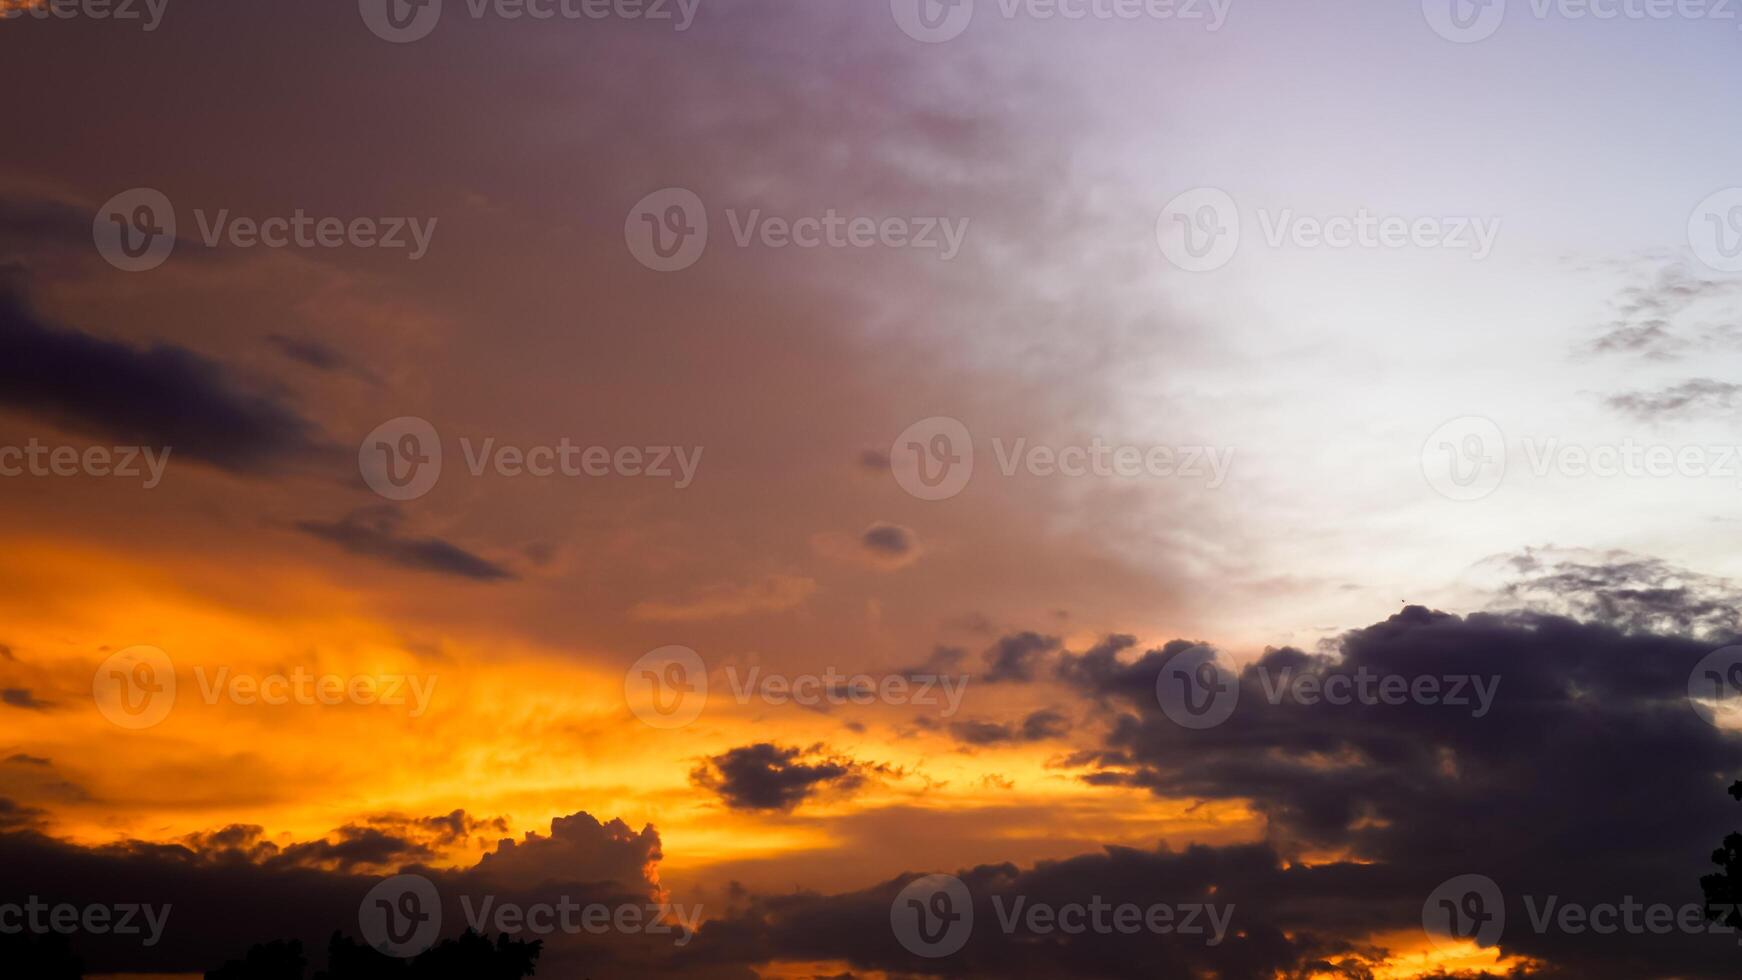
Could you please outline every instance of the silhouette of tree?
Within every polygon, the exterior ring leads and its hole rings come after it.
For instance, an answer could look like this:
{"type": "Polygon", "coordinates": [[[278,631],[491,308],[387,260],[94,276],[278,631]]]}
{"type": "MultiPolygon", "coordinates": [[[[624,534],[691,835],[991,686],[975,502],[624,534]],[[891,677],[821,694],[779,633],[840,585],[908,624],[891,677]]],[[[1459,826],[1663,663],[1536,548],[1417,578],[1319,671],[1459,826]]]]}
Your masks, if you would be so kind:
{"type": "MultiPolygon", "coordinates": [[[[500,934],[494,942],[469,929],[459,937],[445,940],[414,958],[402,959],[389,956],[336,931],[329,941],[326,969],[316,972],[313,980],[521,980],[534,974],[542,948],[542,940],[519,941],[500,934]]],[[[243,960],[227,962],[221,969],[205,973],[206,980],[303,980],[307,964],[300,941],[279,941],[252,947],[243,960]]]]}
{"type": "Polygon", "coordinates": [[[67,937],[54,934],[34,935],[26,931],[10,934],[0,932],[0,976],[13,977],[27,977],[33,980],[80,980],[83,976],[83,963],[73,952],[70,941],[67,937]]]}
{"type": "Polygon", "coordinates": [[[303,980],[307,963],[301,941],[291,940],[257,945],[249,949],[244,959],[229,961],[218,969],[205,974],[206,980],[303,980]]]}
{"type": "MultiPolygon", "coordinates": [[[[1725,837],[1722,847],[1713,852],[1712,861],[1724,870],[1720,872],[1706,875],[1701,878],[1701,884],[1705,897],[1708,917],[1720,920],[1729,928],[1742,928],[1742,832],[1732,832],[1725,837]]],[[[1742,802],[1742,780],[1730,786],[1729,793],[1734,798],[1742,802]]]]}

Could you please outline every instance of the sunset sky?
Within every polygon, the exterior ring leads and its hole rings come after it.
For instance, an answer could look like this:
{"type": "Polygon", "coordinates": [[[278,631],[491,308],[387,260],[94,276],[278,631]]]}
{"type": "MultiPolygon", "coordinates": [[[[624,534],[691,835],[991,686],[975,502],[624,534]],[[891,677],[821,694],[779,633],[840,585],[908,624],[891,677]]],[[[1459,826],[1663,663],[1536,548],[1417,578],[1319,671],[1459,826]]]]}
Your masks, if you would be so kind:
{"type": "Polygon", "coordinates": [[[161,943],[74,934],[90,976],[194,978],[264,941],[357,932],[365,891],[405,871],[434,881],[456,935],[458,894],[534,903],[569,895],[700,908],[693,942],[619,933],[546,936],[538,977],[1720,977],[1742,962],[1736,936],[1534,929],[1526,901],[1698,903],[1711,852],[1741,821],[1742,736],[1687,703],[1704,657],[1739,637],[1742,360],[1742,7],[1599,17],[1574,4],[1060,0],[1078,19],[1031,0],[534,1],[547,20],[494,0],[126,3],[132,19],[91,2],[0,0],[0,80],[10,92],[0,147],[0,900],[172,904],[161,943]],[[1001,934],[987,895],[1233,905],[1228,937],[1001,934]],[[1265,703],[1281,670],[1493,680],[1492,707],[1265,703]],[[891,902],[932,873],[965,882],[978,918],[961,952],[920,956],[891,929],[891,902]],[[1509,912],[1504,939],[1430,936],[1422,911],[1439,885],[1467,873],[1497,880],[1509,912]],[[1209,650],[1240,690],[1227,722],[1194,730],[1156,692],[1173,658],[1209,650]],[[1328,247],[1315,230],[1372,222],[1409,236],[1328,247]],[[132,687],[174,678],[160,718],[140,719],[132,687]],[[1233,222],[1239,247],[1203,260],[1192,236],[1233,222]],[[655,678],[685,681],[694,720],[675,724],[655,678]],[[398,466],[440,447],[439,479],[408,487],[398,466]],[[825,681],[807,705],[745,684],[825,681]],[[252,240],[271,219],[310,231],[273,247],[252,240]],[[127,243],[154,223],[165,254],[140,258],[127,243]]]}

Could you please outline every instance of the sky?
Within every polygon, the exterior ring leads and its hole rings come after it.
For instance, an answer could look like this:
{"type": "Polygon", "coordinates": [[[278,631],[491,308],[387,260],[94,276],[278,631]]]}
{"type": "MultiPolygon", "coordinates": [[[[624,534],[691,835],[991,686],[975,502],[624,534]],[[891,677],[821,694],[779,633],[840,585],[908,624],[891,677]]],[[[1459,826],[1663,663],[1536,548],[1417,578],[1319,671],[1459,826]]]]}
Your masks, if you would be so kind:
{"type": "Polygon", "coordinates": [[[0,785],[0,941],[27,901],[170,908],[155,940],[103,927],[22,929],[71,942],[93,977],[196,977],[270,939],[301,939],[319,962],[335,928],[406,959],[492,908],[588,903],[694,912],[693,929],[486,929],[544,940],[539,977],[1702,977],[1734,974],[1737,938],[1693,928],[1574,929],[1542,905],[1686,907],[1741,814],[1724,790],[1738,777],[1734,500],[1741,491],[1742,138],[1732,125],[1742,7],[1633,0],[1301,4],[1250,0],[446,0],[234,5],[188,0],[0,0],[0,78],[11,92],[0,149],[0,785]],[[1061,930],[1008,911],[1166,907],[1173,928],[1061,930]],[[1492,885],[1487,931],[1431,925],[1492,885]],[[406,940],[377,910],[440,906],[429,933],[406,940]],[[1320,693],[1366,677],[1366,694],[1336,705],[1320,693]]]}

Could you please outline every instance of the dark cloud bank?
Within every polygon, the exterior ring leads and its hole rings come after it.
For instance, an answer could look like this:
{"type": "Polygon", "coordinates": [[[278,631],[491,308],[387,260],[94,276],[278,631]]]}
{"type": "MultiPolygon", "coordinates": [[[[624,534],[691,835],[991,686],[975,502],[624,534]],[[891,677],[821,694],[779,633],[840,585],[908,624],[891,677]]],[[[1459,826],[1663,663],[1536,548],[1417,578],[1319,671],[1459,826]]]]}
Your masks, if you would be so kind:
{"type": "MultiPolygon", "coordinates": [[[[1064,763],[1064,772],[1114,792],[1146,791],[1172,799],[1246,801],[1267,821],[1265,840],[1245,845],[1123,848],[1038,865],[919,869],[874,886],[838,894],[734,895],[684,948],[642,937],[549,937],[541,976],[751,976],[754,965],[775,960],[836,961],[901,977],[1296,977],[1324,971],[1359,979],[1384,955],[1364,937],[1419,930],[1424,899],[1444,880],[1472,872],[1494,878],[1507,898],[1503,952],[1544,962],[1541,977],[1734,977],[1742,962],[1736,935],[1535,932],[1525,902],[1697,904],[1713,850],[1742,817],[1725,790],[1742,772],[1742,739],[1703,721],[1686,700],[1689,673],[1714,643],[1533,611],[1456,616],[1412,606],[1317,653],[1274,648],[1239,674],[1240,703],[1224,725],[1197,731],[1177,726],[1157,707],[1155,680],[1167,661],[1199,646],[1182,640],[1141,653],[1127,636],[1075,653],[1032,638],[995,646],[987,664],[1011,682],[1047,683],[1075,693],[1101,733],[1064,763]],[[1218,944],[1166,934],[1005,935],[992,902],[1023,896],[1032,902],[1226,903],[1236,908],[1228,935],[1218,944]],[[1270,699],[1265,682],[1281,673],[1488,676],[1500,683],[1486,713],[1448,704],[1336,705],[1270,699]],[[890,903],[907,881],[928,872],[957,873],[974,898],[976,930],[960,952],[934,961],[906,951],[890,932],[890,903]]],[[[172,901],[177,911],[161,946],[152,950],[80,937],[81,951],[100,969],[194,969],[234,956],[252,939],[306,937],[316,949],[333,928],[353,929],[357,902],[379,872],[425,859],[429,834],[473,833],[458,815],[438,824],[385,823],[349,828],[317,846],[263,851],[250,831],[181,844],[77,848],[26,829],[0,836],[8,892],[77,901],[172,901]]],[[[447,893],[486,888],[534,901],[602,894],[646,900],[660,849],[657,835],[577,814],[543,837],[503,849],[468,871],[425,871],[447,893]]],[[[771,745],[751,745],[708,760],[698,772],[731,806],[784,810],[819,788],[856,778],[855,763],[771,745]]]]}

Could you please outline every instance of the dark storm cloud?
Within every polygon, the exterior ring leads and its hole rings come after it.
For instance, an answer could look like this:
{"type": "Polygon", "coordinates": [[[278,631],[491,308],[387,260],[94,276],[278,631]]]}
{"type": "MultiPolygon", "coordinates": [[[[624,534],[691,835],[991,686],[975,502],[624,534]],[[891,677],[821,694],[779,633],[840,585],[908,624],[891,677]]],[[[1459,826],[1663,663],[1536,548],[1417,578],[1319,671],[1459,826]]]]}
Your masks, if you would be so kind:
{"type": "Polygon", "coordinates": [[[906,875],[858,892],[828,896],[806,893],[752,898],[737,915],[704,928],[696,944],[696,956],[727,962],[755,962],[774,950],[793,960],[845,960],[856,970],[883,970],[894,976],[1049,978],[1185,978],[1207,976],[1244,980],[1289,975],[1326,957],[1362,952],[1329,935],[1329,927],[1343,926],[1332,912],[1354,895],[1401,916],[1420,907],[1402,882],[1387,879],[1385,872],[1354,868],[1285,870],[1273,850],[1260,844],[1222,848],[1192,847],[1182,851],[1117,849],[1021,869],[1012,864],[986,865],[956,872],[972,899],[973,927],[961,951],[933,960],[903,949],[891,929],[891,910],[900,891],[915,875],[906,875]],[[1097,898],[1111,905],[1216,904],[1228,928],[1215,944],[1203,936],[1152,931],[1027,934],[1021,926],[1007,935],[1000,924],[1020,898],[1024,906],[1086,904],[1097,898]]]}
{"type": "Polygon", "coordinates": [[[728,807],[741,810],[789,811],[824,788],[850,791],[863,785],[867,767],[850,759],[819,756],[820,746],[808,750],[765,743],[735,748],[710,758],[692,772],[692,780],[698,785],[714,791],[728,807]]]}
{"type": "Polygon", "coordinates": [[[1690,380],[1652,392],[1632,391],[1606,397],[1603,402],[1607,407],[1641,421],[1654,421],[1686,415],[1697,410],[1710,411],[1726,411],[1732,408],[1738,393],[1742,393],[1742,385],[1702,378],[1690,380]]]}
{"type": "Polygon", "coordinates": [[[272,395],[244,390],[216,363],[188,349],[166,343],[141,349],[50,324],[30,307],[17,283],[0,280],[0,404],[62,429],[138,446],[171,447],[177,458],[197,459],[231,471],[259,471],[290,458],[315,453],[320,435],[317,427],[272,395]]]}
{"type": "MultiPolygon", "coordinates": [[[[1723,790],[1742,767],[1742,738],[1702,721],[1687,702],[1690,674],[1711,643],[1535,613],[1459,617],[1411,606],[1384,622],[1345,635],[1332,654],[1273,648],[1239,674],[1237,707],[1225,723],[1201,731],[1184,728],[1163,715],[1154,692],[1163,663],[1199,645],[1179,640],[1131,660],[1090,653],[1062,657],[1061,676],[1114,713],[1092,783],[1146,788],[1166,798],[1248,801],[1267,820],[1269,839],[1281,850],[1345,853],[1363,866],[1327,865],[1353,876],[1384,875],[1423,896],[1455,874],[1484,873],[1498,882],[1507,897],[1506,952],[1547,959],[1576,977],[1719,976],[1733,970],[1738,953],[1733,936],[1533,933],[1522,897],[1558,895],[1562,903],[1694,903],[1713,848],[1742,818],[1723,790]],[[1496,695],[1486,715],[1444,703],[1334,705],[1267,696],[1285,670],[1321,678],[1334,675],[1498,678],[1496,695]]],[[[1421,912],[1361,900],[1324,910],[1368,927],[1409,928],[1421,912]]],[[[1633,610],[1621,609],[1621,623],[1633,622],[1633,610]]]]}
{"type": "Polygon", "coordinates": [[[35,756],[23,753],[18,753],[6,758],[6,762],[15,764],[48,767],[52,765],[51,759],[35,756]]]}
{"type": "Polygon", "coordinates": [[[368,508],[333,522],[307,520],[294,523],[294,527],[303,533],[337,545],[350,553],[376,559],[406,568],[455,576],[480,581],[514,580],[518,577],[509,570],[442,539],[430,537],[414,538],[401,536],[397,530],[400,517],[396,511],[368,508]]]}
{"type": "Polygon", "coordinates": [[[1037,668],[1045,656],[1059,647],[1059,638],[1027,631],[1000,638],[993,646],[984,652],[983,659],[987,666],[981,677],[987,683],[1008,681],[1029,682],[1035,679],[1037,668]]]}

